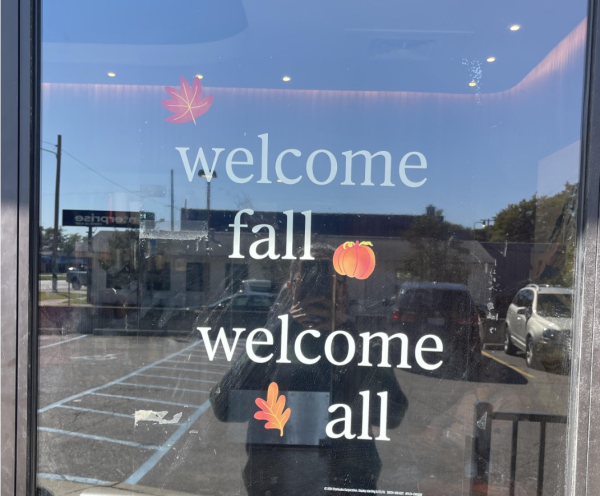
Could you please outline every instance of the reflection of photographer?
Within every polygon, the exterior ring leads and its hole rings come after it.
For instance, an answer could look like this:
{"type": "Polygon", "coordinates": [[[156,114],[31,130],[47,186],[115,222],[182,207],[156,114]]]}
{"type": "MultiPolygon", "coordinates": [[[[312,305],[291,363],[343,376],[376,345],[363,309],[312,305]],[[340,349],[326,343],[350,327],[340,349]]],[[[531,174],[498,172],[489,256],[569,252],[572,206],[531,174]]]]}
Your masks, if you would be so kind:
{"type": "MultiPolygon", "coordinates": [[[[370,391],[372,399],[380,392],[388,392],[387,429],[393,429],[400,424],[408,404],[391,368],[358,367],[362,351],[358,343],[355,357],[343,366],[334,366],[322,358],[310,366],[298,360],[294,347],[298,334],[312,329],[321,333],[320,337],[303,339],[301,351],[304,357],[315,358],[323,354],[325,340],[332,330],[343,330],[355,336],[358,334],[347,317],[345,306],[347,291],[346,277],[334,274],[331,261],[335,250],[327,246],[313,246],[312,254],[315,259],[293,261],[284,304],[278,305],[278,315],[288,315],[289,326],[282,325],[282,319],[276,318],[269,330],[273,333],[275,345],[254,351],[263,356],[273,353],[273,359],[261,364],[251,361],[245,353],[211,391],[212,409],[219,420],[229,422],[248,422],[247,443],[248,460],[243,472],[244,482],[249,495],[292,495],[325,494],[324,487],[374,489],[382,466],[369,425],[370,439],[356,439],[362,430],[363,399],[358,392],[370,391]],[[276,429],[265,429],[265,422],[254,419],[257,408],[253,399],[266,398],[267,388],[272,381],[276,383],[292,411],[282,437],[276,429]],[[357,435],[352,439],[326,437],[325,428],[328,421],[339,417],[338,413],[329,416],[327,406],[341,403],[348,405],[352,413],[351,430],[357,435]],[[281,343],[288,343],[287,360],[277,360],[282,354],[281,343]],[[289,336],[281,340],[286,328],[289,336]]],[[[348,354],[348,341],[335,339],[332,354],[340,360],[348,354]]],[[[380,419],[380,401],[371,401],[369,415],[370,423],[376,426],[380,419]]]]}

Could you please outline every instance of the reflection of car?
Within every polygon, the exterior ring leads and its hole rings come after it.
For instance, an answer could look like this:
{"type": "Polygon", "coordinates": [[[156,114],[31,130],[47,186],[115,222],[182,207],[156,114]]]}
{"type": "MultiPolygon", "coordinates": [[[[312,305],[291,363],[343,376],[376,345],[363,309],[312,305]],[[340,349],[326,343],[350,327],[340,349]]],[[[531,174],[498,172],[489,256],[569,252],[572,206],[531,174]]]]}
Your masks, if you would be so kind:
{"type": "Polygon", "coordinates": [[[391,327],[393,332],[400,330],[408,335],[411,343],[415,343],[417,339],[426,334],[434,334],[441,337],[447,357],[451,357],[451,361],[458,359],[463,363],[456,366],[465,366],[464,361],[471,363],[478,362],[481,350],[481,345],[479,333],[480,320],[478,310],[472,299],[467,286],[461,284],[428,282],[421,283],[404,283],[392,304],[391,321],[391,327]]]}
{"type": "Polygon", "coordinates": [[[570,357],[570,345],[572,322],[571,318],[572,298],[573,291],[569,289],[531,284],[519,291],[508,308],[505,330],[504,349],[507,354],[515,354],[519,349],[526,352],[526,361],[528,366],[534,368],[541,363],[549,361],[561,361],[570,357]]]}
{"type": "Polygon", "coordinates": [[[77,269],[70,266],[66,274],[66,279],[67,283],[71,283],[74,290],[79,290],[83,286],[88,286],[88,273],[86,269],[77,269]]]}
{"type": "Polygon", "coordinates": [[[245,328],[249,330],[259,327],[263,327],[267,322],[269,312],[275,300],[276,296],[271,294],[259,293],[237,293],[237,294],[224,298],[213,303],[208,306],[208,315],[201,326],[212,328],[211,334],[215,335],[222,326],[229,336],[233,327],[245,328]]]}
{"type": "Polygon", "coordinates": [[[277,289],[270,280],[261,280],[254,279],[250,280],[242,280],[239,292],[242,293],[264,293],[269,294],[276,293],[277,289]]]}

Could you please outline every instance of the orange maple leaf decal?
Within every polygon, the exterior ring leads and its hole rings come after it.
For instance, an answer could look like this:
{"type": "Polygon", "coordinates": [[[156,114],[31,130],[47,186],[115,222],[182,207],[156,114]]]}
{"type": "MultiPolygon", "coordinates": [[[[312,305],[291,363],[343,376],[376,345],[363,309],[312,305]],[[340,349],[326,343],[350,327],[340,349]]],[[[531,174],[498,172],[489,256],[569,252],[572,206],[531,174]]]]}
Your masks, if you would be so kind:
{"type": "Polygon", "coordinates": [[[266,429],[280,429],[280,436],[283,436],[283,429],[289,418],[291,413],[291,409],[287,408],[284,413],[285,401],[286,403],[285,396],[282,395],[278,397],[279,390],[278,385],[273,381],[269,386],[267,394],[267,400],[258,397],[255,401],[256,405],[262,410],[254,413],[254,418],[261,420],[267,420],[266,429]]]}
{"type": "Polygon", "coordinates": [[[183,76],[180,79],[180,92],[171,87],[164,87],[172,98],[168,100],[161,101],[161,104],[168,110],[175,113],[164,120],[168,122],[175,123],[184,123],[192,120],[196,126],[196,118],[204,114],[212,106],[213,94],[202,99],[202,85],[199,78],[195,77],[191,87],[183,76]]]}

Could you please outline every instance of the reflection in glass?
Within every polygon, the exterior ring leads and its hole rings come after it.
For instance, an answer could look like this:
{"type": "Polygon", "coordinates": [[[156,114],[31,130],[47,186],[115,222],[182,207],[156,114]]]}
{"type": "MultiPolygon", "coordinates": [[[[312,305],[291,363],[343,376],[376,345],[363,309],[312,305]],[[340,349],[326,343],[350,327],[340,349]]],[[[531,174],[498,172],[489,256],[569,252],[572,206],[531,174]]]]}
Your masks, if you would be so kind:
{"type": "Polygon", "coordinates": [[[556,1],[551,10],[540,0],[530,10],[505,4],[472,9],[446,2],[370,6],[367,10],[343,3],[262,4],[238,1],[118,4],[69,2],[70,8],[44,7],[42,110],[42,156],[40,176],[38,483],[58,496],[103,485],[150,494],[344,494],[348,491],[452,495],[537,494],[539,478],[545,494],[563,494],[570,370],[580,144],[587,1],[556,1]],[[179,99],[193,117],[181,123],[161,102],[179,99]],[[269,429],[260,405],[275,404],[286,400],[269,429]],[[545,438],[544,475],[537,477],[541,432],[545,438]],[[58,199],[55,144],[62,136],[58,199]],[[505,18],[521,27],[510,30],[505,18]]]}

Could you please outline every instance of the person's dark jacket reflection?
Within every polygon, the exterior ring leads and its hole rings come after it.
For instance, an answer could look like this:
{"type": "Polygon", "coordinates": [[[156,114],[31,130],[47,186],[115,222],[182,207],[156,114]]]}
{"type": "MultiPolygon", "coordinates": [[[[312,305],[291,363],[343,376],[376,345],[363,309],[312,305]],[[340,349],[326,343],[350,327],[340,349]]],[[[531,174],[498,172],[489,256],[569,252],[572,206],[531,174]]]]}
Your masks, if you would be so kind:
{"type": "MultiPolygon", "coordinates": [[[[301,272],[299,263],[292,266],[290,304],[279,306],[282,315],[287,305],[289,319],[288,356],[292,363],[275,363],[280,354],[281,319],[277,319],[269,328],[275,337],[275,345],[256,352],[265,355],[274,353],[273,359],[263,364],[255,363],[244,353],[232,368],[212,390],[210,400],[216,417],[222,421],[247,422],[258,409],[254,403],[246,402],[243,406],[231,404],[231,391],[248,390],[256,391],[256,397],[265,397],[270,382],[277,382],[280,391],[325,392],[330,394],[330,404],[342,403],[350,406],[352,411],[352,433],[357,435],[352,439],[330,439],[320,446],[272,445],[247,443],[248,461],[243,470],[243,479],[249,495],[282,495],[335,494],[334,490],[325,492],[324,487],[363,489],[375,489],[382,465],[374,441],[356,439],[361,432],[363,402],[359,392],[370,391],[370,424],[378,426],[380,418],[380,403],[377,392],[388,392],[388,406],[387,425],[388,430],[398,427],[408,406],[408,402],[399,385],[392,368],[376,367],[380,359],[380,347],[374,339],[371,343],[371,367],[358,367],[362,357],[362,342],[356,330],[345,314],[344,302],[347,292],[345,278],[336,277],[336,330],[345,330],[354,336],[356,344],[356,355],[346,366],[334,366],[326,360],[323,352],[326,338],[332,327],[331,297],[325,306],[321,298],[300,296],[301,272]],[[299,333],[311,327],[322,332],[320,338],[305,339],[302,344],[303,354],[307,357],[322,356],[320,361],[313,365],[302,364],[295,356],[293,343],[299,333]]],[[[343,338],[334,342],[333,354],[342,358],[347,356],[347,344],[343,338]]],[[[331,260],[328,249],[321,249],[320,257],[313,250],[313,256],[331,260]]],[[[337,419],[342,415],[338,410],[330,416],[337,419]]],[[[371,438],[377,437],[370,431],[371,438]]],[[[293,414],[288,422],[293,422],[293,414]]]]}

